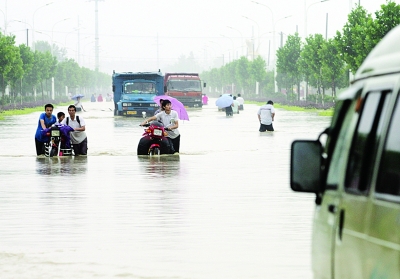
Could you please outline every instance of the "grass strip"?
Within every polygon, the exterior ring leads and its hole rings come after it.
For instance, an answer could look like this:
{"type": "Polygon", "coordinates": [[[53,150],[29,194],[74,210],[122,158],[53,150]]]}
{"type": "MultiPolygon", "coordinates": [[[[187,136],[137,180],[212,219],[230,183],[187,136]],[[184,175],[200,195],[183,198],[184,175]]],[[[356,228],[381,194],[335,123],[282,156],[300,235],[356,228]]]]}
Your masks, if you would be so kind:
{"type": "MultiPolygon", "coordinates": [[[[276,108],[280,108],[289,111],[309,112],[314,112],[318,114],[316,115],[322,116],[326,116],[330,117],[333,116],[334,110],[333,108],[327,109],[326,110],[311,108],[307,108],[295,106],[281,105],[277,103],[274,103],[274,107],[276,108]]],[[[260,106],[265,104],[265,102],[247,101],[245,101],[245,104],[254,104],[260,106]]]]}
{"type": "MultiPolygon", "coordinates": [[[[24,115],[39,111],[44,112],[44,106],[37,106],[39,107],[27,108],[11,110],[7,110],[0,112],[0,120],[4,120],[5,118],[5,117],[21,115],[24,115]]],[[[60,103],[53,106],[56,108],[59,106],[67,106],[71,103],[60,103]]]]}

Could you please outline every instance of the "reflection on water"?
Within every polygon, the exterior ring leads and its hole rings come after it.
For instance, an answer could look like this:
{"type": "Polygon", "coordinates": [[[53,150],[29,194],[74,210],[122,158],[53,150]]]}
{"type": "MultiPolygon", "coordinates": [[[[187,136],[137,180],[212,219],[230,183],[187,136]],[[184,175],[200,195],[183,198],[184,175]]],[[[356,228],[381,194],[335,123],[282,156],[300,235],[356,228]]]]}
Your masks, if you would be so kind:
{"type": "MultiPolygon", "coordinates": [[[[107,106],[111,103],[87,103],[83,112],[87,125],[89,155],[85,157],[36,158],[33,137],[37,118],[40,112],[25,116],[10,117],[0,123],[0,263],[0,278],[205,278],[311,278],[310,255],[310,238],[314,196],[292,193],[289,188],[289,167],[290,145],[293,139],[315,139],[328,124],[329,119],[310,113],[301,113],[276,110],[275,132],[258,133],[257,105],[246,105],[244,111],[230,118],[210,105],[202,109],[189,111],[190,121],[180,121],[181,154],[149,157],[136,155],[137,144],[143,132],[139,118],[114,117],[107,106]],[[32,123],[28,129],[20,129],[19,123],[32,123]]],[[[63,107],[55,109],[55,113],[67,110],[63,107]]]]}
{"type": "Polygon", "coordinates": [[[62,176],[67,175],[81,174],[86,172],[87,166],[88,157],[84,156],[76,156],[78,157],[70,156],[64,156],[62,157],[37,157],[36,160],[37,166],[36,170],[39,175],[58,175],[62,176]]]}
{"type": "Polygon", "coordinates": [[[154,177],[161,177],[161,178],[174,176],[179,175],[179,169],[180,157],[177,153],[173,155],[169,155],[153,156],[152,157],[146,156],[138,156],[139,164],[143,170],[143,173],[148,173],[146,174],[154,175],[154,177]]]}

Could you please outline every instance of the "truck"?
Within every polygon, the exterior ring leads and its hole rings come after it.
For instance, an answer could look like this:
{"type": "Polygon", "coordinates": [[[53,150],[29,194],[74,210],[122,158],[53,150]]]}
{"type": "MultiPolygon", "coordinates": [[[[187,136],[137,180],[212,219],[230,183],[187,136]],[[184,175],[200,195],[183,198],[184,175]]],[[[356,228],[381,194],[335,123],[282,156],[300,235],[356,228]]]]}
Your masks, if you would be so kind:
{"type": "Polygon", "coordinates": [[[155,96],[164,94],[163,87],[163,75],[160,70],[157,72],[115,72],[114,69],[112,77],[112,89],[114,96],[114,115],[119,116],[129,116],[140,117],[153,116],[159,105],[152,100],[155,96]]]}
{"type": "Polygon", "coordinates": [[[164,77],[164,91],[166,95],[173,97],[179,100],[185,107],[202,108],[202,87],[206,87],[206,83],[202,83],[198,73],[166,73],[164,77]]]}

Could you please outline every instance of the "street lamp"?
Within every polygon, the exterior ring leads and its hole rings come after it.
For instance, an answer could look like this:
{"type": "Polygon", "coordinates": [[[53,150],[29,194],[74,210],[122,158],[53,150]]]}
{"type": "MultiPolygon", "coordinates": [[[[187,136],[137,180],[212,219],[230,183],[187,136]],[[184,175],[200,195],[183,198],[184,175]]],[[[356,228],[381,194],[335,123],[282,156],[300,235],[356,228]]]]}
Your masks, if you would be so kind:
{"type": "MultiPolygon", "coordinates": [[[[29,24],[26,22],[19,20],[11,20],[13,21],[9,21],[11,22],[15,21],[13,22],[19,22],[30,26],[32,29],[33,31],[33,27],[29,24]]],[[[27,35],[26,33],[27,37],[26,40],[27,38],[26,46],[29,46],[28,37],[28,28],[27,31],[27,35]]]]}
{"type": "Polygon", "coordinates": [[[235,50],[234,41],[232,40],[233,39],[222,34],[221,35],[221,36],[227,38],[231,40],[232,46],[232,50],[233,54],[232,61],[234,60],[234,52],[235,50]]]}
{"type": "Polygon", "coordinates": [[[264,4],[255,1],[251,1],[254,3],[265,7],[271,12],[271,20],[273,29],[272,34],[273,32],[273,39],[272,37],[273,43],[273,48],[274,56],[273,54],[274,60],[274,91],[277,92],[278,90],[277,91],[276,73],[276,58],[275,41],[275,26],[276,22],[274,20],[274,16],[273,12],[270,7],[264,4]]]}
{"type": "Polygon", "coordinates": [[[273,53],[274,65],[274,88],[276,93],[278,90],[277,82],[276,77],[277,77],[276,64],[277,61],[276,56],[277,56],[276,52],[276,46],[275,30],[276,24],[280,21],[288,18],[292,16],[290,15],[288,16],[286,16],[279,19],[273,24],[273,47],[274,55],[273,53]]]}
{"type": "MultiPolygon", "coordinates": [[[[83,58],[82,65],[85,65],[86,49],[87,46],[92,44],[96,42],[97,41],[93,40],[84,45],[83,50],[83,55],[82,53],[83,58]]],[[[86,64],[88,65],[87,68],[90,68],[90,60],[89,63],[86,64]]],[[[89,55],[88,57],[90,57],[89,55]]]]}
{"type": "Polygon", "coordinates": [[[222,48],[220,44],[216,42],[212,41],[208,41],[211,43],[217,44],[220,50],[220,52],[222,56],[222,65],[224,65],[224,58],[222,48]]]}
{"type": "MultiPolygon", "coordinates": [[[[247,19],[256,23],[257,25],[258,33],[258,37],[257,42],[258,40],[258,47],[260,44],[260,30],[258,22],[252,19],[245,16],[241,16],[247,19]]],[[[253,35],[253,57],[252,57],[254,61],[254,51],[255,53],[254,44],[254,32],[253,35]]]]}
{"type": "Polygon", "coordinates": [[[221,53],[222,53],[222,48],[220,44],[214,41],[208,41],[211,43],[217,44],[219,48],[221,53]]]}
{"type": "Polygon", "coordinates": [[[7,22],[6,15],[3,10],[0,9],[0,11],[3,15],[4,19],[4,35],[6,35],[7,29],[7,22]]]}
{"type": "MultiPolygon", "coordinates": [[[[54,31],[54,27],[59,23],[67,20],[70,18],[66,18],[64,19],[63,19],[55,23],[52,28],[52,34],[51,32],[52,36],[51,34],[52,42],[52,46],[53,44],[53,39],[54,31]]],[[[52,48],[53,50],[53,45],[52,48]]],[[[53,56],[53,51],[52,54],[53,56]]]]}
{"type": "Polygon", "coordinates": [[[268,8],[271,13],[272,24],[273,26],[274,21],[273,16],[274,18],[273,13],[273,12],[270,7],[266,5],[255,1],[250,1],[254,3],[265,7],[268,8]]]}
{"type": "Polygon", "coordinates": [[[305,34],[304,38],[306,38],[308,36],[307,31],[307,25],[308,13],[308,9],[312,6],[316,4],[317,4],[329,1],[330,0],[321,0],[317,2],[311,3],[308,7],[306,4],[306,0],[304,0],[305,6],[305,27],[304,25],[305,30],[305,34]]]}
{"type": "MultiPolygon", "coordinates": [[[[40,9],[49,5],[53,3],[54,2],[50,2],[44,5],[39,7],[34,11],[32,21],[33,22],[32,27],[33,31],[35,31],[34,24],[34,20],[36,12],[40,9]]],[[[32,49],[34,52],[35,48],[35,44],[34,33],[36,32],[33,32],[32,35],[33,35],[32,40],[32,49]]]]}
{"type": "Polygon", "coordinates": [[[242,34],[241,31],[240,31],[237,29],[230,26],[228,26],[226,27],[234,30],[238,32],[239,32],[239,33],[241,37],[242,42],[241,43],[241,53],[242,57],[244,55],[243,52],[243,45],[244,39],[242,34]]]}

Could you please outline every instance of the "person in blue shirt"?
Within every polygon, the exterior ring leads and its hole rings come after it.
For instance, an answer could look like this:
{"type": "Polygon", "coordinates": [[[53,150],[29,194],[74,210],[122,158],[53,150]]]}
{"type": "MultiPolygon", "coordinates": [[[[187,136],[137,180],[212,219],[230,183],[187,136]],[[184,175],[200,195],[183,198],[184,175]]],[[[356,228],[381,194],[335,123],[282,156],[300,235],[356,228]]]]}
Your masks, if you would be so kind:
{"type": "Polygon", "coordinates": [[[45,143],[49,142],[50,138],[42,133],[42,131],[56,123],[57,120],[55,115],[52,114],[54,108],[52,104],[47,104],[43,107],[45,108],[45,112],[40,114],[38,122],[38,124],[35,135],[35,140],[36,152],[38,156],[40,155],[44,155],[44,143],[45,143]]]}

